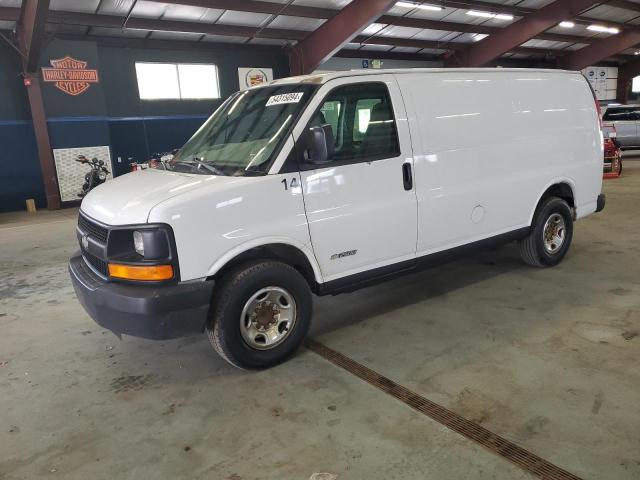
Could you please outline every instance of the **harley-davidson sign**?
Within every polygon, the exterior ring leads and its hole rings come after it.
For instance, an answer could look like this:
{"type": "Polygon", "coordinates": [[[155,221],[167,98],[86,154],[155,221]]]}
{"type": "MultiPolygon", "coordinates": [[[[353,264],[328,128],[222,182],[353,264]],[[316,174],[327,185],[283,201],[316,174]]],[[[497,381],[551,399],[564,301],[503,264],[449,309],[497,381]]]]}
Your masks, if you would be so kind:
{"type": "Polygon", "coordinates": [[[91,83],[99,83],[98,71],[95,69],[86,69],[87,62],[75,59],[69,56],[65,56],[64,58],[52,60],[50,62],[53,68],[42,67],[42,77],[44,82],[54,82],[55,86],[65,93],[74,96],[80,95],[88,89],[91,83]]]}

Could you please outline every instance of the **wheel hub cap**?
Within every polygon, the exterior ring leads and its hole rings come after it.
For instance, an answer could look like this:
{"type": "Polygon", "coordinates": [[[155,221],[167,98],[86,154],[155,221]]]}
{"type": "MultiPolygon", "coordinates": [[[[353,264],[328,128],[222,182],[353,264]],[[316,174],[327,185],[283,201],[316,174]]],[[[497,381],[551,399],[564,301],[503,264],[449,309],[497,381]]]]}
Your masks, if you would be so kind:
{"type": "Polygon", "coordinates": [[[241,333],[244,340],[250,347],[261,350],[270,349],[283,342],[291,332],[296,320],[296,305],[292,295],[284,289],[275,286],[264,288],[253,294],[245,304],[241,315],[240,322],[241,333]]]}
{"type": "Polygon", "coordinates": [[[564,218],[559,213],[554,213],[546,220],[543,230],[543,241],[545,250],[550,254],[554,254],[558,252],[564,243],[566,232],[566,228],[564,218]]]}

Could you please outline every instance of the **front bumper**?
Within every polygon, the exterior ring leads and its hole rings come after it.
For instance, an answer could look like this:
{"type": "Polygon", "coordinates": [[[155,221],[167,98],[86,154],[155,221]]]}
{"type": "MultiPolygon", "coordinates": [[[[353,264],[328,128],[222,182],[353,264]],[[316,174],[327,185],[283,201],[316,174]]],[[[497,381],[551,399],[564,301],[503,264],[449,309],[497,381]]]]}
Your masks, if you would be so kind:
{"type": "Polygon", "coordinates": [[[597,203],[596,212],[599,212],[603,210],[605,206],[606,201],[606,197],[604,193],[603,195],[602,193],[598,195],[597,199],[597,203]]]}
{"type": "Polygon", "coordinates": [[[106,281],[97,276],[86,264],[80,252],[76,252],[71,258],[69,264],[70,275],[78,299],[89,315],[101,326],[110,330],[118,335],[124,334],[151,339],[166,339],[180,337],[202,332],[206,323],[214,285],[214,281],[200,281],[175,284],[135,285],[106,281]]]}

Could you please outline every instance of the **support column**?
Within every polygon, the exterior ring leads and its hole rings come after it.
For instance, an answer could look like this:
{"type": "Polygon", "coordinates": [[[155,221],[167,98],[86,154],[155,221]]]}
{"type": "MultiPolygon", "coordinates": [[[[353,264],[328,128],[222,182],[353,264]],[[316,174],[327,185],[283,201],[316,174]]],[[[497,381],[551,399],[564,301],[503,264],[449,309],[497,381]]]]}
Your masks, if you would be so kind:
{"type": "Polygon", "coordinates": [[[56,210],[61,208],[61,202],[54,161],[51,148],[46,117],[42,95],[40,77],[34,76],[25,77],[25,83],[31,82],[26,86],[27,90],[39,159],[45,191],[48,210],[56,210]]]}
{"type": "Polygon", "coordinates": [[[19,47],[23,57],[24,82],[27,90],[39,159],[45,191],[47,206],[50,210],[61,209],[61,201],[53,158],[41,89],[40,79],[37,72],[40,54],[45,34],[45,24],[49,7],[49,0],[23,0],[16,30],[19,47]]]}

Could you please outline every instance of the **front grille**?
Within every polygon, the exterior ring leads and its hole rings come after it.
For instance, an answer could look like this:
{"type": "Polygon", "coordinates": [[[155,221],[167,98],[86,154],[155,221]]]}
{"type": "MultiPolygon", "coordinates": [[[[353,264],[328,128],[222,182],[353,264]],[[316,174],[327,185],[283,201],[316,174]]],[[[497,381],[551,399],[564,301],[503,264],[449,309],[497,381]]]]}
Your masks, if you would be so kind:
{"type": "Polygon", "coordinates": [[[108,267],[105,261],[98,258],[87,251],[83,251],[82,253],[85,260],[93,269],[104,277],[108,277],[108,267]]]}
{"type": "Polygon", "coordinates": [[[108,229],[104,227],[99,225],[81,214],[79,214],[78,221],[78,227],[86,234],[102,242],[102,243],[106,243],[108,234],[108,229]]]}
{"type": "Polygon", "coordinates": [[[77,279],[87,288],[93,291],[100,287],[103,283],[103,281],[88,265],[86,260],[83,259],[75,264],[77,268],[72,269],[77,279]]]}

